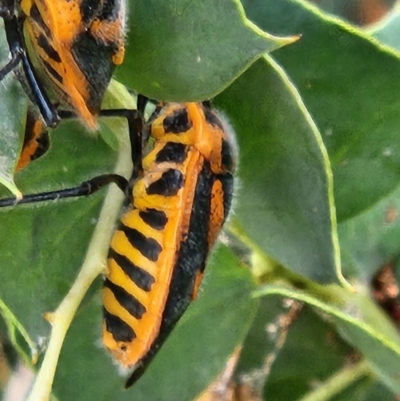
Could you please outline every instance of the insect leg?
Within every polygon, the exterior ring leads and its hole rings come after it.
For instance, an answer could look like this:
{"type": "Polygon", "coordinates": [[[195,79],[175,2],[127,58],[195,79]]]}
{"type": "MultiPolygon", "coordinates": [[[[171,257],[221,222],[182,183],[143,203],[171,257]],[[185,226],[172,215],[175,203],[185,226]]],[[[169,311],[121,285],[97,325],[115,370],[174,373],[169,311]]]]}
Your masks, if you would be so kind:
{"type": "Polygon", "coordinates": [[[101,110],[100,116],[107,117],[122,117],[127,119],[131,146],[131,154],[133,166],[133,172],[130,182],[134,181],[143,171],[142,164],[142,149],[143,117],[144,109],[146,104],[143,100],[144,98],[139,94],[138,101],[138,110],[120,109],[101,110]]]}
{"type": "MultiPolygon", "coordinates": [[[[117,109],[103,110],[100,112],[100,116],[109,117],[123,117],[127,119],[128,123],[131,147],[133,167],[134,165],[132,176],[129,182],[123,177],[116,174],[107,174],[96,177],[84,182],[77,186],[61,190],[25,195],[22,199],[10,198],[0,199],[0,208],[19,204],[34,203],[59,199],[83,196],[87,196],[97,191],[103,187],[111,183],[115,183],[121,190],[129,195],[129,184],[133,182],[142,172],[142,141],[143,119],[142,114],[146,103],[141,97],[140,110],[117,109]]],[[[74,117],[74,114],[68,111],[60,111],[60,116],[66,119],[74,117]]]]}
{"type": "Polygon", "coordinates": [[[13,70],[15,69],[21,60],[23,51],[21,45],[20,41],[20,37],[16,22],[17,22],[16,17],[6,18],[0,13],[4,20],[4,24],[7,41],[8,42],[11,54],[11,59],[0,71],[0,81],[13,70]]]}
{"type": "MultiPolygon", "coordinates": [[[[102,117],[119,117],[126,118],[128,123],[128,127],[131,146],[132,157],[133,167],[134,165],[133,174],[137,177],[142,171],[142,167],[141,163],[142,159],[142,145],[143,119],[144,111],[147,104],[148,100],[145,96],[139,94],[137,98],[137,110],[129,109],[104,109],[100,111],[99,116],[102,117]]],[[[71,119],[76,118],[76,114],[67,110],[58,110],[58,117],[61,119],[71,119]]]]}
{"type": "MultiPolygon", "coordinates": [[[[8,64],[0,70],[0,82],[8,74],[17,67],[20,62],[22,63],[22,67],[25,75],[26,81],[30,89],[32,99],[39,109],[47,126],[54,127],[59,123],[60,119],[54,106],[47,95],[36,76],[31,63],[25,50],[26,46],[21,33],[21,20],[20,22],[14,14],[10,18],[6,18],[4,15],[0,14],[3,17],[6,36],[9,46],[11,55],[11,59],[8,64]]],[[[7,15],[7,11],[3,12],[7,15]]]]}
{"type": "Polygon", "coordinates": [[[31,194],[24,196],[21,200],[16,200],[16,198],[6,198],[0,200],[0,207],[14,206],[15,205],[30,203],[34,203],[53,200],[91,195],[105,186],[111,183],[115,183],[124,193],[128,187],[128,181],[122,176],[115,174],[106,174],[104,175],[98,176],[84,182],[77,186],[61,190],[45,192],[36,194],[31,194]]]}

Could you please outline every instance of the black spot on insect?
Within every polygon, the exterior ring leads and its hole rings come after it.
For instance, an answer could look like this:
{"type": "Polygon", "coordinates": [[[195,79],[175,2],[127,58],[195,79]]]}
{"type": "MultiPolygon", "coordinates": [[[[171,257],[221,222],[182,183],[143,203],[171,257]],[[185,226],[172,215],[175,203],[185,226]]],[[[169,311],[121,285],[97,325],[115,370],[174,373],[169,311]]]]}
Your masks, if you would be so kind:
{"type": "Polygon", "coordinates": [[[42,58],[40,58],[42,63],[44,67],[47,71],[54,79],[60,83],[63,83],[63,78],[48,62],[42,58]]]}
{"type": "Polygon", "coordinates": [[[58,53],[51,45],[48,40],[45,36],[41,34],[38,38],[37,42],[38,44],[43,50],[49,58],[50,59],[58,63],[62,62],[61,61],[60,55],[58,53]]]}
{"type": "Polygon", "coordinates": [[[173,196],[175,196],[182,187],[184,183],[184,179],[183,175],[179,170],[175,169],[170,169],[165,172],[162,175],[158,180],[150,184],[146,190],[147,195],[173,196]]]}
{"type": "Polygon", "coordinates": [[[100,10],[100,6],[102,5],[102,2],[98,0],[82,0],[81,4],[80,5],[80,13],[82,18],[82,22],[85,24],[90,23],[98,14],[100,10]]]}
{"type": "Polygon", "coordinates": [[[124,232],[130,244],[136,249],[144,256],[148,259],[154,262],[158,260],[159,255],[162,250],[161,246],[155,239],[147,237],[137,230],[126,226],[121,223],[119,227],[119,230],[124,232]]]}
{"type": "Polygon", "coordinates": [[[104,319],[106,326],[107,331],[112,334],[115,341],[131,342],[136,338],[136,334],[132,328],[120,318],[110,313],[103,307],[103,313],[104,319]]]}
{"type": "Polygon", "coordinates": [[[229,142],[224,139],[222,139],[221,148],[221,163],[223,168],[227,171],[233,171],[235,166],[234,157],[232,149],[232,147],[229,142]]]}
{"type": "Polygon", "coordinates": [[[169,142],[157,153],[156,159],[156,163],[167,162],[174,162],[180,164],[184,162],[187,156],[187,146],[181,143],[169,142]]]}
{"type": "Polygon", "coordinates": [[[136,299],[133,295],[129,293],[123,288],[115,284],[107,278],[104,282],[104,287],[108,288],[113,294],[120,305],[130,313],[133,317],[137,319],[141,319],[146,310],[145,306],[141,304],[139,300],[136,299]]]}
{"type": "Polygon", "coordinates": [[[168,221],[168,219],[165,212],[155,209],[150,209],[152,208],[148,209],[139,211],[139,215],[143,221],[147,224],[152,228],[156,230],[161,231],[165,228],[165,226],[168,221]]]}
{"type": "Polygon", "coordinates": [[[139,288],[147,292],[151,291],[151,288],[155,281],[155,278],[149,273],[145,270],[131,262],[127,257],[118,253],[112,248],[109,251],[108,258],[112,259],[120,266],[123,271],[135,284],[139,288]]]}
{"type": "Polygon", "coordinates": [[[35,21],[37,25],[41,27],[45,34],[48,38],[52,38],[52,32],[42,18],[42,17],[36,4],[33,4],[30,10],[30,14],[29,14],[33,21],[35,21]]]}
{"type": "Polygon", "coordinates": [[[103,21],[103,20],[112,21],[116,20],[119,16],[120,12],[121,0],[105,0],[99,16],[99,19],[103,21]]]}
{"type": "Polygon", "coordinates": [[[187,108],[182,108],[177,110],[172,113],[164,118],[163,122],[163,126],[165,133],[170,133],[179,134],[187,132],[192,126],[192,124],[189,120],[187,108]]]}
{"type": "Polygon", "coordinates": [[[205,107],[203,110],[204,110],[204,114],[206,122],[216,127],[217,127],[223,132],[225,131],[224,127],[221,121],[217,115],[210,109],[205,107]]]}

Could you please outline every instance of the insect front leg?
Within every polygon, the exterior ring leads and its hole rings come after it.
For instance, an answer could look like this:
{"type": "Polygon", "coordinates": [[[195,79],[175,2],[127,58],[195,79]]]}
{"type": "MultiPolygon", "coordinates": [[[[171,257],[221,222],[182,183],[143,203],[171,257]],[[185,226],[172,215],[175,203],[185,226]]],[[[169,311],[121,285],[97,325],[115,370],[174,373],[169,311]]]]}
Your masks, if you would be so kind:
{"type": "Polygon", "coordinates": [[[60,120],[55,107],[50,100],[36,75],[26,52],[26,45],[23,38],[22,31],[22,25],[23,21],[14,14],[14,2],[10,0],[1,0],[0,5],[0,17],[3,17],[6,36],[11,55],[11,59],[0,71],[0,81],[12,71],[21,63],[27,83],[31,92],[32,99],[39,109],[47,126],[52,127],[57,126],[60,120]]]}
{"type": "Polygon", "coordinates": [[[13,206],[21,204],[34,203],[75,197],[88,196],[96,192],[110,183],[114,183],[125,193],[128,187],[128,181],[122,176],[115,174],[106,174],[104,175],[98,176],[84,182],[77,186],[60,190],[26,195],[19,200],[15,198],[6,198],[0,200],[0,208],[3,207],[13,206]]]}

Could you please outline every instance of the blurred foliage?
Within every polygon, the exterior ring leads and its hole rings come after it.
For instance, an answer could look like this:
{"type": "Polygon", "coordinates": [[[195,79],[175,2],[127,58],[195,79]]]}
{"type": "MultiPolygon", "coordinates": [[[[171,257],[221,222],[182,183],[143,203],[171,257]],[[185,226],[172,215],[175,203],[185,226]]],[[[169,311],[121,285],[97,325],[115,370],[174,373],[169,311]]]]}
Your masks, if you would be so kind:
{"type": "Polygon", "coordinates": [[[313,3],[325,11],[338,16],[354,24],[362,26],[371,24],[376,22],[385,16],[396,4],[396,0],[308,0],[313,3]]]}

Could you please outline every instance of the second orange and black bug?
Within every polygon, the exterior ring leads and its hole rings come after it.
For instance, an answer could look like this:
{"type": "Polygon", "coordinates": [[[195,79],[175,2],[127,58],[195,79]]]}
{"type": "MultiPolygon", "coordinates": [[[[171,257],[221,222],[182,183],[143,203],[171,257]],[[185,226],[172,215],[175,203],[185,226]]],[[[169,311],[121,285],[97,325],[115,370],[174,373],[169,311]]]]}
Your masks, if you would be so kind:
{"type": "Polygon", "coordinates": [[[1,0],[0,5],[0,15],[3,19],[7,39],[10,49],[11,59],[0,71],[0,80],[21,65],[23,72],[21,79],[28,95],[39,110],[47,126],[54,127],[62,116],[56,109],[71,111],[63,116],[78,117],[88,128],[95,129],[103,98],[116,66],[122,63],[124,55],[125,0],[1,0]]]}

